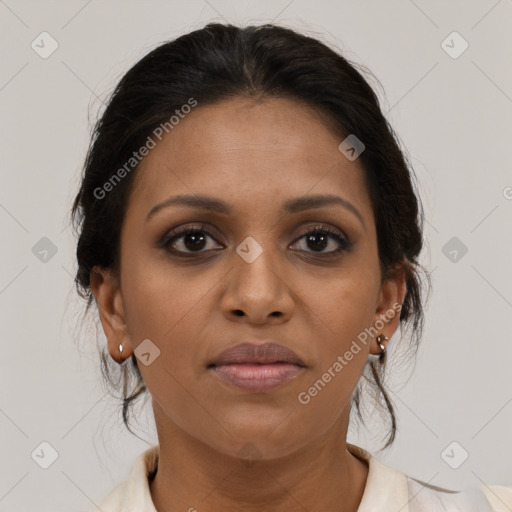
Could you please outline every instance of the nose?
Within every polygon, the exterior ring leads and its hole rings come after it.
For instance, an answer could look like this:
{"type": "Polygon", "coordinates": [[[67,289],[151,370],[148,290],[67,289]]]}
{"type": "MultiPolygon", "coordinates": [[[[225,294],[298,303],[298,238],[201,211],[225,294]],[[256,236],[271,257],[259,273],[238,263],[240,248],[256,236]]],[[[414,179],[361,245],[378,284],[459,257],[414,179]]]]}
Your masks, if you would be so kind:
{"type": "Polygon", "coordinates": [[[253,324],[264,324],[270,322],[276,324],[284,322],[291,318],[293,312],[294,304],[289,285],[286,281],[285,273],[282,268],[278,268],[274,258],[270,256],[270,251],[264,250],[251,264],[235,253],[233,257],[233,266],[226,276],[227,286],[221,301],[221,307],[224,315],[230,320],[246,322],[253,324]]]}

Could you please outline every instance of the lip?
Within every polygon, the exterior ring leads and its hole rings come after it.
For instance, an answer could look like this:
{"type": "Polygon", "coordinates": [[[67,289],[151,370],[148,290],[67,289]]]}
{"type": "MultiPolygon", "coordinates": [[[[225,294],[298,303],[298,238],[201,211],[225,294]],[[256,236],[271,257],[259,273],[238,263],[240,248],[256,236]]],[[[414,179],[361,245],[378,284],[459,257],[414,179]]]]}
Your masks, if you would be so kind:
{"type": "Polygon", "coordinates": [[[269,341],[261,344],[255,344],[250,342],[242,343],[224,350],[208,365],[208,369],[224,381],[240,389],[251,392],[263,392],[275,389],[292,379],[302,372],[306,366],[302,360],[290,349],[273,341],[269,341]]]}

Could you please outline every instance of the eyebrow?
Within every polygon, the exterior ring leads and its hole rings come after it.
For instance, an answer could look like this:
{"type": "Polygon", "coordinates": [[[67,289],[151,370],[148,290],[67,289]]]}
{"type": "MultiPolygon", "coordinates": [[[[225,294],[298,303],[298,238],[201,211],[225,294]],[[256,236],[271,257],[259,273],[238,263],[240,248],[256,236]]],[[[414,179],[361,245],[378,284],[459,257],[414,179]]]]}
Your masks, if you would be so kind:
{"type": "MultiPolygon", "coordinates": [[[[179,195],[167,199],[153,207],[149,212],[146,218],[146,222],[159,211],[167,207],[174,205],[178,205],[205,210],[218,214],[229,215],[233,211],[230,205],[221,200],[209,196],[189,195],[179,195]]],[[[357,208],[347,200],[335,195],[327,194],[316,194],[287,200],[283,206],[283,213],[290,214],[331,205],[338,205],[343,207],[353,213],[360,221],[365,226],[363,217],[357,208]]]]}

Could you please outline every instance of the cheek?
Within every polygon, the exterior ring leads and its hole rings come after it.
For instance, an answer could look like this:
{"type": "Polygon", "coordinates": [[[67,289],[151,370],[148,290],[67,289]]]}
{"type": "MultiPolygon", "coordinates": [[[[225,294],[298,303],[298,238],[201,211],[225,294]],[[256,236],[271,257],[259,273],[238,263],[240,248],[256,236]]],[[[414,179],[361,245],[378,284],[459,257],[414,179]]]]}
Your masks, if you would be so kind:
{"type": "Polygon", "coordinates": [[[354,266],[343,270],[338,277],[319,280],[307,280],[303,278],[300,286],[303,291],[301,295],[307,307],[305,311],[310,310],[312,317],[325,333],[334,343],[339,348],[352,337],[356,336],[363,330],[370,325],[373,320],[375,312],[379,287],[378,275],[370,268],[358,268],[354,266]]]}
{"type": "Polygon", "coordinates": [[[144,338],[154,339],[156,343],[164,345],[182,339],[187,333],[191,334],[195,331],[201,332],[207,323],[207,315],[201,313],[204,304],[208,299],[209,294],[214,293],[215,281],[193,273],[189,271],[172,268],[163,261],[155,261],[141,255],[137,260],[137,256],[126,260],[122,275],[123,291],[123,298],[129,332],[136,346],[144,338]]]}
{"type": "Polygon", "coordinates": [[[144,256],[130,260],[126,258],[122,270],[123,300],[128,331],[134,350],[145,340],[149,339],[156,347],[155,352],[159,356],[146,367],[139,358],[138,366],[145,383],[155,400],[166,405],[167,411],[175,411],[175,421],[180,422],[179,415],[187,416],[187,411],[190,406],[190,395],[183,390],[194,388],[192,377],[202,369],[201,363],[204,359],[204,347],[208,342],[209,325],[213,313],[205,311],[214,306],[213,295],[216,291],[217,278],[176,270],[162,262],[144,263],[144,256]]]}
{"type": "Polygon", "coordinates": [[[210,294],[215,292],[214,281],[197,277],[190,279],[191,273],[182,272],[162,263],[145,264],[142,254],[138,259],[126,259],[122,270],[123,296],[128,331],[135,351],[143,340],[149,339],[159,349],[158,356],[147,366],[142,363],[143,358],[139,358],[138,366],[144,381],[153,399],[163,407],[174,422],[186,429],[192,428],[187,422],[192,410],[192,416],[200,414],[200,408],[191,408],[191,397],[195,395],[192,373],[201,358],[201,346],[207,339],[209,315],[205,313],[205,305],[211,301],[210,294]]]}
{"type": "Polygon", "coordinates": [[[295,409],[301,417],[310,419],[310,428],[317,428],[321,422],[322,429],[328,430],[350,406],[351,396],[359,380],[366,361],[366,354],[362,348],[357,354],[351,353],[349,361],[346,357],[346,351],[340,353],[321,368],[314,372],[309,383],[297,393],[295,409]]]}
{"type": "Polygon", "coordinates": [[[304,385],[294,398],[295,402],[294,408],[298,418],[302,418],[301,423],[304,433],[313,436],[319,435],[319,430],[326,431],[350,408],[352,395],[360,379],[367,360],[370,346],[368,342],[361,341],[358,337],[372,322],[372,310],[367,304],[373,300],[372,290],[359,286],[352,287],[348,286],[337,286],[335,292],[328,294],[328,299],[319,294],[317,305],[309,303],[315,314],[322,315],[322,322],[317,322],[321,329],[322,334],[317,337],[321,345],[317,351],[317,363],[310,369],[309,378],[304,381],[304,385]]]}
{"type": "Polygon", "coordinates": [[[316,325],[317,332],[315,338],[322,344],[317,351],[318,363],[312,370],[311,387],[301,390],[307,395],[302,402],[307,409],[314,414],[335,416],[347,402],[360,377],[368,357],[370,345],[370,339],[365,330],[373,325],[378,287],[378,276],[368,271],[363,277],[357,269],[353,271],[334,281],[325,282],[322,289],[314,288],[316,292],[307,294],[305,313],[311,317],[308,323],[316,325]]]}

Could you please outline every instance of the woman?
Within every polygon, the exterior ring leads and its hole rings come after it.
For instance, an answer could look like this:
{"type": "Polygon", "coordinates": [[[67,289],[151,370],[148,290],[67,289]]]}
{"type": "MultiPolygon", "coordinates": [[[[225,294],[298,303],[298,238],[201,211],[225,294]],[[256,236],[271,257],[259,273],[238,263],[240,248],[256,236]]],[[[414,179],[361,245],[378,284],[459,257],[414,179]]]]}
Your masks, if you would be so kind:
{"type": "Polygon", "coordinates": [[[416,352],[423,323],[420,253],[422,248],[422,212],[413,185],[413,175],[370,86],[347,60],[318,41],[278,26],[243,27],[211,24],[154,49],[123,76],[96,128],[72,214],[79,233],[77,287],[90,306],[96,303],[108,344],[109,356],[103,358],[105,373],[111,379],[110,360],[120,365],[123,379],[123,417],[126,424],[132,402],[148,390],[151,396],[159,443],[139,456],[129,480],[121,484],[98,506],[101,511],[297,511],[490,511],[512,506],[512,487],[472,488],[459,493],[435,488],[388,467],[365,450],[346,442],[350,413],[361,416],[362,399],[383,401],[391,419],[386,447],[394,441],[396,421],[383,381],[388,343],[400,324],[401,334],[409,332],[409,351],[416,352]],[[374,398],[364,396],[364,383],[375,386],[374,398]]]}

